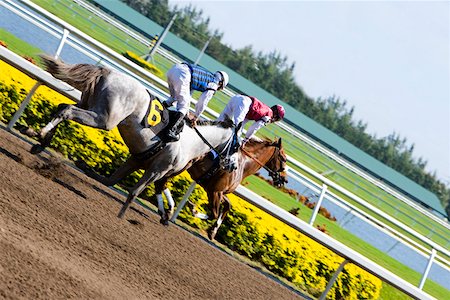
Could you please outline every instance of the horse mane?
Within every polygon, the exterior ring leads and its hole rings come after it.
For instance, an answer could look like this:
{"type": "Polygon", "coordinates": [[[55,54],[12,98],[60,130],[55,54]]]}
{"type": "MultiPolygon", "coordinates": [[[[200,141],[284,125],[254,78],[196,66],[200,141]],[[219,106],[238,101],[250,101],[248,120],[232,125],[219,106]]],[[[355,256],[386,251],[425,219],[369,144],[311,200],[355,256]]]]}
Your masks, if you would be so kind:
{"type": "Polygon", "coordinates": [[[273,141],[267,137],[260,138],[255,136],[254,135],[251,139],[247,141],[246,145],[248,144],[249,146],[259,144],[263,144],[261,143],[267,144],[271,144],[275,142],[273,141]]]}
{"type": "Polygon", "coordinates": [[[231,120],[232,119],[226,119],[222,121],[216,120],[208,120],[204,119],[206,120],[198,120],[197,122],[197,126],[219,126],[223,128],[230,128],[235,126],[231,120]]]}

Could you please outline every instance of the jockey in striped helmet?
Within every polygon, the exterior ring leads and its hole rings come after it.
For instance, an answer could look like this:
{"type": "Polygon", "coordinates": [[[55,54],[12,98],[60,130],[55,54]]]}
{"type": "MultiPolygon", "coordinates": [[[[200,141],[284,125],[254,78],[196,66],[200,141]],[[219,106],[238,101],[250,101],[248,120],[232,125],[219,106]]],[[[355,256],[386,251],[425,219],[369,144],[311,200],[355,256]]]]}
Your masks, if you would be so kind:
{"type": "Polygon", "coordinates": [[[168,132],[167,137],[169,141],[177,141],[182,128],[181,124],[185,115],[188,113],[192,98],[191,94],[194,90],[202,93],[196,105],[194,121],[198,118],[205,109],[215,92],[226,87],[229,81],[228,73],[222,71],[218,71],[213,73],[199,66],[187,63],[180,63],[175,65],[167,72],[167,76],[170,93],[170,97],[164,102],[164,106],[169,107],[176,101],[177,103],[176,107],[177,113],[176,119],[171,128],[168,132]]]}

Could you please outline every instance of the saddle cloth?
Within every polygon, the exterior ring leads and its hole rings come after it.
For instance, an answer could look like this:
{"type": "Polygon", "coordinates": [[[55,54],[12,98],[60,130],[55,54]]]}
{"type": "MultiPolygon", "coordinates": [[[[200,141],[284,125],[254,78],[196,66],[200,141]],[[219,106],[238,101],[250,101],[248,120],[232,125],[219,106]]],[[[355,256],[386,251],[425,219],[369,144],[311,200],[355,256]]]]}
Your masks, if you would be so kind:
{"type": "Polygon", "coordinates": [[[142,124],[143,126],[152,130],[155,135],[160,135],[165,128],[170,128],[170,117],[174,112],[169,110],[163,106],[162,102],[158,98],[154,96],[148,91],[150,98],[150,103],[144,118],[143,117],[142,124]]]}

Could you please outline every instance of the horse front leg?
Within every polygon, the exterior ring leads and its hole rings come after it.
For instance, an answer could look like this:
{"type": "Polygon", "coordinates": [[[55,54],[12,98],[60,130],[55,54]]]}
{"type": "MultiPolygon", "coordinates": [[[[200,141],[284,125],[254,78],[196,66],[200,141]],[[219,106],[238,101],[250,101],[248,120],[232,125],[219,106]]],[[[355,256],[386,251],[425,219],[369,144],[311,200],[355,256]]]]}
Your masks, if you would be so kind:
{"type": "Polygon", "coordinates": [[[168,226],[169,225],[169,221],[171,218],[174,212],[174,208],[175,204],[169,189],[166,186],[168,179],[167,177],[163,177],[163,178],[156,181],[155,184],[155,191],[158,204],[158,214],[161,216],[160,223],[166,226],[168,226]],[[168,210],[166,211],[164,207],[163,196],[162,198],[162,194],[163,192],[168,202],[168,210]]]}
{"type": "MultiPolygon", "coordinates": [[[[217,235],[218,230],[230,209],[231,209],[231,204],[227,196],[225,195],[221,192],[217,192],[212,194],[214,198],[212,202],[213,202],[214,210],[214,216],[216,220],[213,225],[212,225],[208,231],[208,236],[210,240],[211,240],[215,239],[216,233],[217,235]]],[[[211,203],[211,198],[210,201],[211,203]]]]}
{"type": "Polygon", "coordinates": [[[163,190],[165,196],[168,203],[168,209],[167,216],[169,220],[171,219],[174,213],[175,207],[175,203],[171,194],[170,190],[167,188],[165,188],[164,191],[163,190]]]}
{"type": "Polygon", "coordinates": [[[130,190],[127,199],[123,205],[118,215],[118,218],[123,218],[124,215],[129,206],[146,187],[146,186],[152,182],[157,179],[158,175],[157,173],[153,171],[147,170],[135,186],[131,189],[130,190]]]}

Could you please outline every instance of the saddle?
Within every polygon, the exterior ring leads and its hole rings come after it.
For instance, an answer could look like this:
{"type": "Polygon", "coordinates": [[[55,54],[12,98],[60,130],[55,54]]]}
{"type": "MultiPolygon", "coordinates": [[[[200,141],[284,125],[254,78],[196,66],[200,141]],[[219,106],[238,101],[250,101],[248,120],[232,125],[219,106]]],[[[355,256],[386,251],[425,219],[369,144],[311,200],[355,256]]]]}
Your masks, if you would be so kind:
{"type": "MultiPolygon", "coordinates": [[[[148,91],[150,98],[150,103],[144,118],[141,122],[141,124],[143,127],[151,129],[152,131],[159,139],[155,139],[155,144],[149,149],[141,153],[135,155],[138,159],[143,160],[147,159],[155,154],[159,151],[165,146],[167,142],[166,140],[167,132],[177,120],[176,116],[175,116],[177,112],[167,109],[158,98],[153,95],[148,91]]],[[[181,127],[184,126],[184,122],[182,122],[177,126],[181,127]]]]}
{"type": "MultiPolygon", "coordinates": [[[[177,112],[169,109],[164,106],[161,100],[153,95],[148,91],[151,100],[145,116],[143,119],[141,124],[146,128],[150,128],[156,136],[157,135],[163,142],[167,142],[166,139],[168,131],[171,129],[177,120],[177,112]]],[[[177,126],[177,131],[181,132],[182,127],[184,126],[184,122],[180,122],[177,126]]]]}
{"type": "Polygon", "coordinates": [[[230,140],[230,141],[222,152],[223,153],[217,153],[216,149],[211,149],[211,150],[204,159],[208,159],[211,161],[211,165],[209,169],[196,181],[199,183],[210,178],[217,172],[221,169],[231,173],[232,172],[237,169],[238,159],[238,152],[240,145],[237,135],[237,131],[236,130],[230,140]]]}

